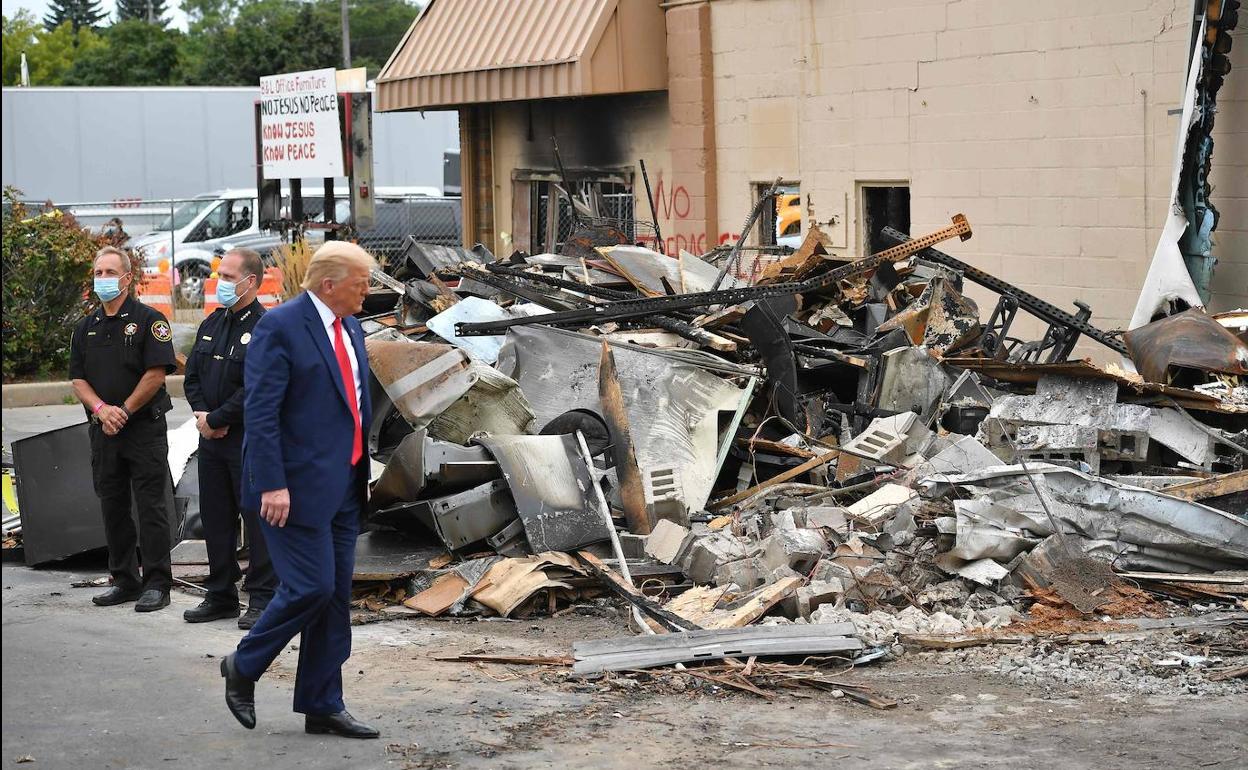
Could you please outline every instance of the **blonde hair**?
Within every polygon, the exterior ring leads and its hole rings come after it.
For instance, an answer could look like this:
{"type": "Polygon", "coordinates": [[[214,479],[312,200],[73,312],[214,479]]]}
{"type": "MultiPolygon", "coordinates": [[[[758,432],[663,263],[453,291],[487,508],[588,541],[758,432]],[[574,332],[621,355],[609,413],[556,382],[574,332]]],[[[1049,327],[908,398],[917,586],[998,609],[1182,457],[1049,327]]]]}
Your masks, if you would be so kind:
{"type": "Polygon", "coordinates": [[[119,257],[121,263],[123,276],[132,272],[132,264],[129,256],[125,251],[113,246],[105,246],[97,251],[93,260],[93,266],[102,256],[111,255],[115,255],[119,257]]]}
{"type": "Polygon", "coordinates": [[[370,271],[378,267],[376,260],[364,249],[356,244],[345,241],[327,241],[316,250],[307,266],[301,287],[307,290],[318,289],[324,280],[340,281],[346,277],[352,267],[362,267],[370,271]]]}

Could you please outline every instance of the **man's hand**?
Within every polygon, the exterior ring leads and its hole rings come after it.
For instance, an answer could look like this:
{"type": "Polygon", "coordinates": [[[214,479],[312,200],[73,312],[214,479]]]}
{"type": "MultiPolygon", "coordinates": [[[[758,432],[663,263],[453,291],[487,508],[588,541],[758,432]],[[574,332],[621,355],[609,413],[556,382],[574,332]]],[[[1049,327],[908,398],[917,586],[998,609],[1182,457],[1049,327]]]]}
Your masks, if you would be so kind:
{"type": "Polygon", "coordinates": [[[192,412],[196,420],[196,426],[201,436],[207,439],[219,439],[225,437],[228,432],[228,425],[218,429],[213,428],[208,424],[207,419],[208,412],[192,412]]]}
{"type": "Polygon", "coordinates": [[[97,416],[100,421],[106,435],[113,436],[118,434],[124,427],[128,419],[126,412],[121,407],[106,404],[98,410],[97,416]]]}
{"type": "Polygon", "coordinates": [[[260,514],[263,519],[271,525],[277,527],[284,527],[288,517],[290,508],[290,498],[288,488],[276,489],[262,492],[260,514]]]}

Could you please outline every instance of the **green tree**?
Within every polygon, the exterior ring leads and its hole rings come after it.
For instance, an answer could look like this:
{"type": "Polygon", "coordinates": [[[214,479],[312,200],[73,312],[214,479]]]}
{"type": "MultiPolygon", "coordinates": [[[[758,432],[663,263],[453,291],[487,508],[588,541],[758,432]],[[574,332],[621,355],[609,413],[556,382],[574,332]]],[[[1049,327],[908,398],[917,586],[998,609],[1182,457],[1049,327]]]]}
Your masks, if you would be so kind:
{"type": "Polygon", "coordinates": [[[338,23],[314,4],[284,0],[256,0],[238,7],[231,22],[214,31],[193,29],[188,46],[182,50],[182,65],[188,83],[207,85],[256,85],[260,77],[277,73],[339,66],[341,59],[338,23]]]}
{"type": "Polygon", "coordinates": [[[55,209],[44,212],[29,210],[19,202],[21,193],[10,187],[3,192],[3,374],[5,381],[21,377],[63,375],[68,366],[69,346],[73,327],[87,309],[91,265],[99,242],[76,222],[72,216],[55,209]]]}
{"type": "Polygon", "coordinates": [[[75,32],[84,27],[94,27],[107,17],[107,13],[101,8],[100,0],[51,0],[48,13],[44,18],[44,24],[48,30],[52,30],[69,21],[75,32]]]}
{"type": "MultiPolygon", "coordinates": [[[[411,3],[404,0],[350,0],[349,5],[352,65],[367,67],[370,79],[376,76],[419,13],[425,3],[411,3]]],[[[336,18],[339,14],[339,3],[335,0],[320,0],[320,5],[336,18]]]]}
{"type": "Polygon", "coordinates": [[[66,85],[69,74],[78,60],[104,47],[103,37],[88,27],[82,27],[76,33],[68,22],[53,30],[40,32],[35,48],[28,56],[31,84],[39,86],[66,85]]]}
{"type": "Polygon", "coordinates": [[[2,75],[2,82],[4,86],[20,85],[21,71],[20,63],[23,52],[29,56],[37,42],[37,35],[43,28],[30,12],[20,8],[13,17],[3,16],[3,31],[2,54],[3,58],[2,75]]]}
{"type": "Polygon", "coordinates": [[[77,58],[103,45],[101,36],[86,26],[75,32],[70,21],[48,31],[26,11],[20,11],[11,19],[5,18],[3,44],[3,86],[20,85],[20,62],[22,53],[26,54],[31,86],[61,86],[77,58]]]}
{"type": "Polygon", "coordinates": [[[127,20],[112,25],[102,34],[103,44],[79,54],[64,79],[65,85],[100,86],[136,86],[175,85],[183,82],[179,66],[179,48],[185,36],[179,31],[136,20],[127,20]]]}
{"type": "Polygon", "coordinates": [[[133,20],[150,21],[164,26],[168,22],[164,17],[167,10],[166,5],[166,0],[117,0],[117,21],[133,20]]]}

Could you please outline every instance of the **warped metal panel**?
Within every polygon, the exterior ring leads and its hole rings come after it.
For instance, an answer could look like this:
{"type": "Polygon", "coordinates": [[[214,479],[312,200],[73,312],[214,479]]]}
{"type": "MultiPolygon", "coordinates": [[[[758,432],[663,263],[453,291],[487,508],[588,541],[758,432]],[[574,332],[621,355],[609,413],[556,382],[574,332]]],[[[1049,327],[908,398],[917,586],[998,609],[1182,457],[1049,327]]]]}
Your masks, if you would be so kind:
{"type": "Polygon", "coordinates": [[[865,645],[854,635],[858,632],[852,623],[781,626],[755,626],[736,629],[707,629],[668,634],[575,642],[573,648],[575,674],[654,667],[677,663],[737,657],[844,652],[855,652],[863,649],[865,645]]]}
{"type": "MultiPolygon", "coordinates": [[[[658,351],[624,343],[611,344],[638,464],[642,469],[678,467],[681,498],[690,511],[704,508],[717,473],[719,411],[736,412],[744,391],[715,372],[739,376],[753,374],[755,370],[733,366],[716,358],[693,352],[658,351]]],[[[571,409],[584,409],[601,414],[598,384],[602,339],[569,331],[534,325],[509,329],[497,366],[519,383],[541,426],[571,409]]]]}
{"type": "Polygon", "coordinates": [[[476,439],[496,460],[510,489],[527,538],[535,554],[550,551],[571,551],[583,546],[608,539],[611,535],[606,525],[607,514],[602,509],[594,489],[594,481],[581,453],[575,435],[487,436],[476,439]]]}
{"type": "MultiPolygon", "coordinates": [[[[32,566],[62,559],[106,546],[101,508],[93,483],[88,424],[84,422],[13,442],[12,448],[20,511],[22,516],[23,542],[26,564],[32,566]]],[[[171,546],[179,540],[180,527],[170,478],[166,488],[166,502],[170,517],[171,546]]]]}

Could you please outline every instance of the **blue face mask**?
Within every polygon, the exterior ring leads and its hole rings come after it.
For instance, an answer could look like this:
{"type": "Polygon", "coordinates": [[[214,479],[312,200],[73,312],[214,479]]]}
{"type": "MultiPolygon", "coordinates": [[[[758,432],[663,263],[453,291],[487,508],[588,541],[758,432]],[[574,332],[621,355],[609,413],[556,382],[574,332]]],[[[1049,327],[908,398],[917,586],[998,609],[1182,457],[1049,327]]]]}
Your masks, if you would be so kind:
{"type": "Polygon", "coordinates": [[[101,301],[107,302],[112,300],[121,295],[121,289],[119,283],[120,279],[117,277],[104,278],[96,277],[94,280],[94,290],[101,301]]]}
{"type": "Polygon", "coordinates": [[[248,279],[246,277],[237,282],[218,281],[217,290],[217,299],[219,303],[228,309],[234,306],[237,302],[239,298],[238,293],[238,286],[244,281],[248,279]]]}

